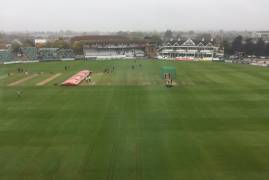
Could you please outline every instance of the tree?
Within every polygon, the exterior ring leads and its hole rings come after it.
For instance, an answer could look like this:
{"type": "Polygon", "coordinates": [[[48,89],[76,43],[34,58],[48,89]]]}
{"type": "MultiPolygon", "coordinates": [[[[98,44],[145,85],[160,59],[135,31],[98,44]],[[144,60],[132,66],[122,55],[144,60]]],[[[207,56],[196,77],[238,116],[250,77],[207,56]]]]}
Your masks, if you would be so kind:
{"type": "Polygon", "coordinates": [[[164,34],[163,39],[164,37],[164,41],[169,41],[173,38],[173,34],[171,30],[167,30],[164,34]]]}
{"type": "Polygon", "coordinates": [[[34,47],[35,45],[33,40],[29,39],[25,39],[24,41],[23,39],[23,46],[26,47],[34,47]]]}
{"type": "Polygon", "coordinates": [[[242,43],[243,40],[242,36],[238,36],[233,40],[232,45],[231,52],[234,54],[240,52],[242,52],[243,48],[243,44],[242,43]]]}
{"type": "Polygon", "coordinates": [[[63,38],[59,38],[59,39],[55,41],[53,46],[56,48],[60,48],[69,49],[70,47],[70,46],[63,38]]]}
{"type": "Polygon", "coordinates": [[[182,40],[182,36],[181,33],[177,33],[175,37],[175,38],[177,41],[182,40]]]}
{"type": "Polygon", "coordinates": [[[269,56],[269,41],[266,46],[266,56],[269,56]]]}
{"type": "Polygon", "coordinates": [[[49,41],[47,41],[46,44],[36,44],[36,47],[39,48],[45,48],[43,47],[49,48],[53,48],[54,44],[53,42],[49,41]]]}
{"type": "Polygon", "coordinates": [[[144,37],[144,39],[151,40],[155,42],[160,42],[161,40],[161,39],[160,35],[157,34],[153,34],[155,35],[149,36],[144,37]]]}
{"type": "Polygon", "coordinates": [[[143,38],[146,40],[150,40],[149,41],[150,44],[154,44],[158,46],[160,46],[162,43],[162,41],[160,37],[161,36],[155,35],[151,36],[147,36],[143,38]]]}
{"type": "Polygon", "coordinates": [[[224,40],[220,46],[223,48],[224,48],[224,54],[227,55],[231,55],[232,53],[231,44],[227,41],[225,39],[225,42],[224,40]]]}
{"type": "Polygon", "coordinates": [[[20,53],[21,51],[21,49],[22,45],[15,41],[13,41],[11,45],[11,49],[13,53],[20,53]]]}
{"type": "Polygon", "coordinates": [[[210,42],[212,38],[211,34],[207,33],[201,33],[203,34],[198,34],[196,38],[199,42],[200,41],[204,40],[206,42],[210,42]]]}
{"type": "Polygon", "coordinates": [[[134,31],[134,32],[127,33],[126,37],[127,36],[131,37],[129,38],[138,39],[143,39],[145,35],[143,32],[134,31]]]}
{"type": "Polygon", "coordinates": [[[81,54],[79,55],[83,54],[83,44],[80,42],[77,41],[75,42],[71,45],[71,47],[73,50],[75,54],[81,54]]]}
{"type": "Polygon", "coordinates": [[[246,41],[245,46],[244,44],[243,51],[248,55],[254,55],[255,53],[255,44],[254,44],[252,39],[250,38],[249,37],[246,41]]]}
{"type": "Polygon", "coordinates": [[[123,36],[127,37],[128,36],[128,32],[120,31],[119,31],[115,34],[119,36],[123,36]]]}
{"type": "Polygon", "coordinates": [[[260,38],[257,43],[256,45],[255,52],[257,56],[265,56],[266,54],[266,45],[263,39],[261,38],[260,38]]]}

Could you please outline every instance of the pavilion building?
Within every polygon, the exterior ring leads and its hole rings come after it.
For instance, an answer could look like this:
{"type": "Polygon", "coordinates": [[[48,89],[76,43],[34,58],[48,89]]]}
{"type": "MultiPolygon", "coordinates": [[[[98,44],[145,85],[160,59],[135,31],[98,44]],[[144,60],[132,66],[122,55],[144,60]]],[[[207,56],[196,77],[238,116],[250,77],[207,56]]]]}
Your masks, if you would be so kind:
{"type": "Polygon", "coordinates": [[[215,60],[219,60],[223,57],[224,53],[222,49],[216,46],[214,46],[212,42],[206,43],[201,41],[196,44],[193,40],[189,39],[184,42],[183,43],[179,41],[175,42],[170,42],[166,43],[159,48],[159,53],[158,58],[161,59],[171,59],[181,61],[188,61],[201,60],[210,61],[215,60]]]}

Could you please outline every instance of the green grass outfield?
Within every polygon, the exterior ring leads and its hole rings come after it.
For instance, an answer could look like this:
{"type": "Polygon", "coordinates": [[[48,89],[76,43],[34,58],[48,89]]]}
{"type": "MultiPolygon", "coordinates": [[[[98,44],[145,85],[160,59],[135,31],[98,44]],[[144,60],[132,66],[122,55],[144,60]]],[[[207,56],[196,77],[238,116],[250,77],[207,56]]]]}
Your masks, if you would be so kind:
{"type": "Polygon", "coordinates": [[[0,65],[0,179],[6,180],[19,179],[53,179],[58,180],[63,179],[78,180],[82,179],[97,180],[269,180],[269,68],[219,63],[193,62],[178,63],[174,62],[132,61],[95,61],[89,62],[77,61],[75,62],[57,62],[17,65],[0,65]],[[78,87],[63,87],[53,85],[61,82],[73,74],[84,69],[91,69],[94,73],[93,78],[94,84],[89,85],[85,83],[78,87]],[[176,85],[172,88],[166,88],[163,81],[160,77],[160,67],[170,65],[177,67],[177,74],[176,85]],[[62,75],[42,86],[35,85],[57,73],[62,75]],[[36,73],[39,75],[13,86],[8,85],[36,73]],[[114,65],[116,69],[112,74],[103,74],[104,69],[114,65]],[[30,75],[16,73],[19,66],[25,69],[30,75]],[[17,97],[16,91],[22,91],[21,99],[17,97]],[[71,66],[68,71],[64,71],[64,66],[71,66]],[[133,71],[131,65],[137,65],[133,71]],[[8,72],[12,75],[6,76],[8,72]]]}

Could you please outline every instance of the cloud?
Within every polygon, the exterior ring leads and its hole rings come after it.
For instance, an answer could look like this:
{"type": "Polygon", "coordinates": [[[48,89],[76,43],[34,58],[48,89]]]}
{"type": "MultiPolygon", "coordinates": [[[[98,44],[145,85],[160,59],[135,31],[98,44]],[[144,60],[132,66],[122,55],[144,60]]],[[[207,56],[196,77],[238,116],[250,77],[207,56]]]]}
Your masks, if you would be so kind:
{"type": "Polygon", "coordinates": [[[217,29],[238,30],[244,30],[269,29],[269,12],[267,9],[269,6],[269,0],[175,0],[89,0],[91,1],[80,0],[12,0],[1,2],[0,11],[0,30],[57,30],[66,29],[82,31],[100,30],[101,31],[132,30],[163,30],[167,29],[188,30],[192,29],[197,30],[210,30],[217,29]]]}

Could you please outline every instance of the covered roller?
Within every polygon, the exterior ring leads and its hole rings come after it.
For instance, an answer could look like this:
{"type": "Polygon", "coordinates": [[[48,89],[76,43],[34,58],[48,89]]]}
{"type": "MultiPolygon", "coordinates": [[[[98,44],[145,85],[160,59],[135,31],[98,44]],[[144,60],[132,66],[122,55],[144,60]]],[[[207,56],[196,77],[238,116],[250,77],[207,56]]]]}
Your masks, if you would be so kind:
{"type": "Polygon", "coordinates": [[[91,72],[88,70],[84,70],[82,71],[81,71],[71,77],[62,83],[63,86],[76,86],[78,85],[89,76],[90,76],[91,72]]]}

